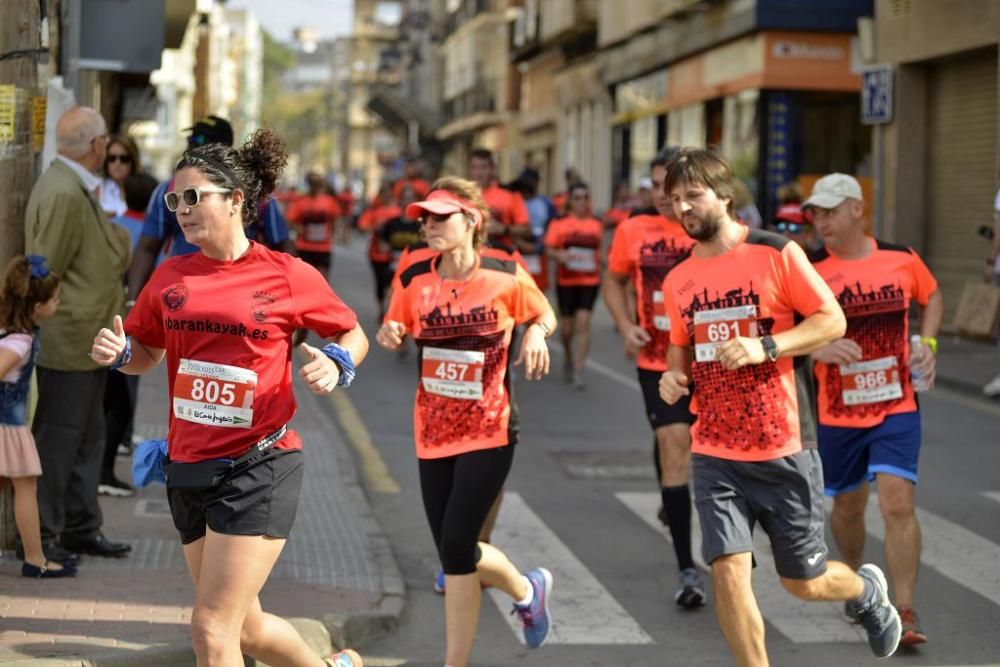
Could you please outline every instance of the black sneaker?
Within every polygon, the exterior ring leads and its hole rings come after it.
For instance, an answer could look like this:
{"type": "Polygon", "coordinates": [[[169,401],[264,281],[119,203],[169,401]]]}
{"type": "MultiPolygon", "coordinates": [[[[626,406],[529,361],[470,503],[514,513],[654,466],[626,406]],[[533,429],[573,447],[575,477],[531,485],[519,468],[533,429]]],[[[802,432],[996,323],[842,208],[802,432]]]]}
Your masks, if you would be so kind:
{"type": "Polygon", "coordinates": [[[858,624],[859,622],[858,616],[859,610],[859,603],[852,600],[848,600],[844,602],[844,607],[843,612],[846,620],[851,624],[858,624]]]}
{"type": "Polygon", "coordinates": [[[98,485],[98,494],[114,497],[129,497],[134,496],[136,492],[134,488],[127,483],[115,478],[105,482],[98,485]]]}
{"type": "Polygon", "coordinates": [[[890,602],[885,577],[881,569],[872,564],[863,564],[858,571],[858,575],[869,581],[874,586],[874,593],[870,601],[857,605],[857,619],[866,631],[871,649],[877,658],[885,658],[893,655],[898,647],[902,633],[902,625],[898,612],[890,602]]]}
{"type": "Polygon", "coordinates": [[[675,604],[686,609],[694,609],[705,605],[707,599],[702,581],[697,569],[692,567],[681,570],[680,581],[680,586],[675,595],[675,604]]]}

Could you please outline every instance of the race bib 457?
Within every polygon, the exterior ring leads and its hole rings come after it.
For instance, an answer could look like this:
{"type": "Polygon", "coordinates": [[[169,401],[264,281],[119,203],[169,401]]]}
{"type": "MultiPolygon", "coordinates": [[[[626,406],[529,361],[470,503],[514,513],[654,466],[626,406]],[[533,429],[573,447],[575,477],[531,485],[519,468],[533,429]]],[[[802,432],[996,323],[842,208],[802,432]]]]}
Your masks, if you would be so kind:
{"type": "Polygon", "coordinates": [[[424,347],[422,354],[421,379],[424,390],[430,393],[450,398],[470,400],[481,400],[483,396],[483,373],[485,358],[484,352],[478,351],[452,350],[442,348],[424,347]]]}

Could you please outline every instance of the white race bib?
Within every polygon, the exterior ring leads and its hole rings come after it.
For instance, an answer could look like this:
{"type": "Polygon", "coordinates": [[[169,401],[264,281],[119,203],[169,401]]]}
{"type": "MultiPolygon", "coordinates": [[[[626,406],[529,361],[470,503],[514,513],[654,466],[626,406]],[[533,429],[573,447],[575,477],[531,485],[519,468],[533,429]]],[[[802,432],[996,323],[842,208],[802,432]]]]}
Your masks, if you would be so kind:
{"type": "Polygon", "coordinates": [[[653,313],[653,327],[659,331],[670,332],[670,321],[665,308],[663,291],[657,290],[652,293],[653,313]]]}
{"type": "Polygon", "coordinates": [[[305,226],[305,239],[310,242],[324,242],[327,238],[327,223],[307,223],[305,226]]]}
{"type": "Polygon", "coordinates": [[[699,362],[712,362],[716,360],[718,346],[736,337],[757,337],[757,308],[753,304],[720,309],[697,311],[694,316],[695,359],[699,362]]]}
{"type": "Polygon", "coordinates": [[[471,400],[481,400],[483,396],[483,372],[486,353],[479,351],[470,351],[425,347],[422,353],[421,379],[424,390],[429,393],[456,399],[471,400]]]}
{"type": "Polygon", "coordinates": [[[843,403],[848,406],[875,403],[899,399],[903,397],[898,368],[898,360],[894,355],[846,365],[839,365],[841,376],[843,403]]]}
{"type": "Polygon", "coordinates": [[[596,249],[579,247],[570,247],[566,249],[567,257],[566,268],[572,271],[581,272],[595,272],[597,269],[597,253],[596,249]]]}
{"type": "Polygon", "coordinates": [[[181,359],[173,387],[173,408],[175,417],[198,424],[234,428],[248,429],[252,427],[253,415],[253,399],[258,377],[254,371],[234,366],[185,359],[181,359]]]}
{"type": "Polygon", "coordinates": [[[532,275],[539,275],[542,271],[542,260],[540,255],[532,254],[522,255],[528,272],[532,275]]]}

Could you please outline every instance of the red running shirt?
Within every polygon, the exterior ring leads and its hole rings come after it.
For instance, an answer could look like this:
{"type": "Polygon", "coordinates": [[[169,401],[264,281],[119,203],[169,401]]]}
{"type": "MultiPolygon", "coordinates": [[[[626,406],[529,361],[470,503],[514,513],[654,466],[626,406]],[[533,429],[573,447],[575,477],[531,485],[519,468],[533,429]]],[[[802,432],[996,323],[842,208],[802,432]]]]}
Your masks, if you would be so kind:
{"type": "Polygon", "coordinates": [[[644,370],[667,371],[667,353],[669,345],[670,321],[667,315],[662,288],[664,280],[671,269],[688,256],[695,242],[687,234],[678,222],[656,215],[638,215],[622,222],[615,230],[608,256],[608,269],[613,273],[629,277],[636,289],[637,297],[638,324],[646,330],[651,339],[641,350],[637,357],[637,366],[644,370]]]}
{"type": "MultiPolygon", "coordinates": [[[[523,199],[519,193],[504,189],[495,182],[481,192],[490,212],[490,218],[499,222],[508,227],[516,225],[529,225],[529,215],[523,199]]],[[[508,233],[493,239],[504,245],[513,245],[513,241],[508,233]]]]}
{"type": "Polygon", "coordinates": [[[801,449],[800,427],[793,358],[787,358],[727,371],[714,358],[717,345],[737,335],[753,337],[776,334],[794,328],[796,313],[807,318],[835,298],[797,244],[770,232],[748,230],[744,242],[720,256],[700,258],[693,254],[670,271],[663,287],[671,325],[670,344],[695,348],[691,376],[694,386],[692,410],[698,417],[692,428],[692,452],[718,458],[743,461],[766,461],[794,454],[801,449]]]}
{"type": "Polygon", "coordinates": [[[445,280],[437,273],[436,264],[440,261],[436,256],[413,264],[399,275],[399,284],[394,288],[386,319],[401,323],[413,337],[420,350],[420,376],[414,410],[414,428],[417,456],[422,459],[440,458],[517,443],[518,425],[516,406],[512,404],[509,350],[515,325],[534,320],[551,307],[528,273],[516,263],[483,256],[478,267],[466,281],[445,280]]]}
{"type": "Polygon", "coordinates": [[[819,423],[830,426],[868,428],[882,423],[886,416],[918,410],[909,370],[909,333],[908,312],[912,299],[925,306],[937,287],[937,282],[926,265],[912,249],[871,239],[872,253],[860,260],[843,260],[823,250],[812,255],[813,265],[835,294],[847,318],[847,330],[845,337],[859,343],[863,354],[862,362],[845,366],[816,363],[814,369],[817,380],[819,423]]]}
{"type": "MultiPolygon", "coordinates": [[[[170,398],[169,459],[184,462],[240,457],[251,445],[288,423],[297,411],[291,376],[291,336],[296,328],[307,328],[326,338],[356,327],[357,316],[335,294],[318,271],[298,259],[253,242],[245,255],[233,262],[213,260],[199,252],[170,258],[158,267],[140,295],[124,326],[127,333],[146,347],[165,349],[170,398]]],[[[299,436],[292,430],[276,446],[288,449],[302,448],[299,436]]]]}
{"type": "Polygon", "coordinates": [[[603,237],[603,227],[600,221],[594,218],[580,219],[571,216],[552,221],[546,232],[544,243],[547,248],[565,250],[567,254],[567,263],[558,263],[557,286],[595,286],[600,284],[600,275],[601,245],[603,237]]]}
{"type": "Polygon", "coordinates": [[[337,220],[343,214],[336,197],[324,194],[316,196],[303,196],[298,198],[290,208],[286,216],[297,232],[295,243],[298,250],[310,252],[330,252],[332,248],[333,231],[337,220]]]}

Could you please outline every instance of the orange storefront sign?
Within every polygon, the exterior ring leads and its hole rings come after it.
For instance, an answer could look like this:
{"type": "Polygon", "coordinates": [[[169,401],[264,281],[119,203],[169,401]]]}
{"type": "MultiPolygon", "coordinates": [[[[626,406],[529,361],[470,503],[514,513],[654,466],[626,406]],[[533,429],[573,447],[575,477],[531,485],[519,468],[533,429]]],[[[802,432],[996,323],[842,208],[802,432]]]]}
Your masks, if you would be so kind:
{"type": "Polygon", "coordinates": [[[742,38],[672,65],[668,71],[668,88],[665,105],[669,110],[751,89],[800,90],[843,92],[860,92],[861,81],[852,35],[844,34],[783,32],[762,32],[742,38]]]}

